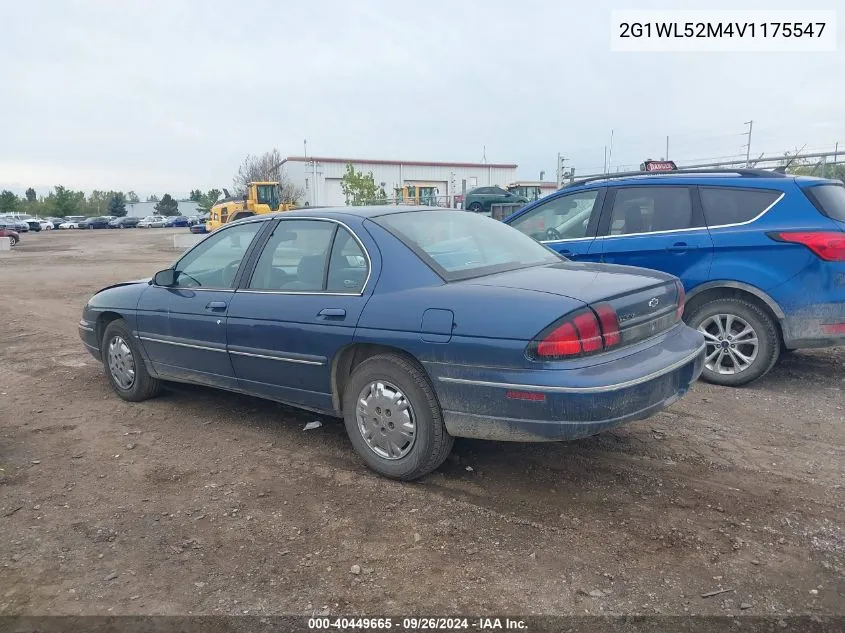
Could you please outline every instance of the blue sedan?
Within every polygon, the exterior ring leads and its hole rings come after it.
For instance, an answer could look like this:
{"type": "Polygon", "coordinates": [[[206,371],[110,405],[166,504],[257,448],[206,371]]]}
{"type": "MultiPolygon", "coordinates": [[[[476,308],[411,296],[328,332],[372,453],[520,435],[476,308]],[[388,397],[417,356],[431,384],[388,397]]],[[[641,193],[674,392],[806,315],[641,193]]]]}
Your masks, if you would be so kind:
{"type": "Polygon", "coordinates": [[[307,210],[259,216],[232,223],[208,235],[169,268],[148,279],[120,283],[101,290],[86,304],[78,330],[87,349],[103,363],[111,386],[123,400],[140,401],[159,394],[163,381],[195,383],[258,396],[344,419],[350,441],[365,463],[383,475],[408,481],[433,471],[445,460],[456,437],[520,441],[571,440],[654,414],[684,395],[703,369],[703,335],[681,323],[684,293],[676,278],[665,273],[622,266],[571,262],[501,222],[463,211],[431,208],[361,207],[307,210]]]}

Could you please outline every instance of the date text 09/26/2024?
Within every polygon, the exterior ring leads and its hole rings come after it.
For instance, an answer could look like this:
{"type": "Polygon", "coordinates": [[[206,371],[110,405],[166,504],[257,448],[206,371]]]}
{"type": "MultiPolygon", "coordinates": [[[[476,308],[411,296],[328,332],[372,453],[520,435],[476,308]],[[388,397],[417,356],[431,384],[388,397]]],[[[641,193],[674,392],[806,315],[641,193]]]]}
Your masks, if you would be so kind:
{"type": "Polygon", "coordinates": [[[464,617],[409,617],[397,618],[327,617],[317,617],[308,619],[308,630],[344,631],[386,630],[411,631],[468,630],[483,632],[504,630],[527,631],[528,627],[525,621],[520,619],[489,617],[468,618],[464,617]]]}

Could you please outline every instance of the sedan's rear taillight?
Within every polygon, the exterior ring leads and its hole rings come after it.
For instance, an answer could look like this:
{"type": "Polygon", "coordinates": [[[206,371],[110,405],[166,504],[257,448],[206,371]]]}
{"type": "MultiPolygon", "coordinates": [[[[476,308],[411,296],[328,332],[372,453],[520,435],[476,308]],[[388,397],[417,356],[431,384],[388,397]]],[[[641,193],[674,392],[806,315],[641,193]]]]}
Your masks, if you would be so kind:
{"type": "Polygon", "coordinates": [[[676,318],[679,322],[681,320],[684,312],[685,306],[685,292],[683,284],[680,280],[676,280],[675,283],[677,290],[677,301],[676,318]]]}
{"type": "Polygon", "coordinates": [[[595,312],[589,308],[582,309],[557,322],[545,330],[529,345],[528,352],[530,356],[538,360],[547,360],[566,359],[598,353],[619,344],[620,338],[617,315],[610,305],[604,304],[597,306],[595,312]]]}
{"type": "Polygon", "coordinates": [[[829,231],[785,231],[783,232],[769,232],[768,236],[777,241],[800,244],[808,248],[820,258],[826,261],[845,261],[845,233],[829,231]]]}

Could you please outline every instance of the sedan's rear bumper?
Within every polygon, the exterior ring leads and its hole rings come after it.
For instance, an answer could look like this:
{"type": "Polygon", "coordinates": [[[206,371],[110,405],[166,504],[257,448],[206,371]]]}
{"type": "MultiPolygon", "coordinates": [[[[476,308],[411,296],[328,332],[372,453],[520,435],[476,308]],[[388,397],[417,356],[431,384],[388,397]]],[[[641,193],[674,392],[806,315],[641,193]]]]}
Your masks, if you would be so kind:
{"type": "Polygon", "coordinates": [[[681,325],[658,344],[643,349],[623,359],[579,369],[527,371],[476,370],[469,376],[465,368],[453,368],[435,379],[446,428],[452,436],[509,441],[545,441],[570,440],[595,434],[621,424],[649,417],[682,397],[703,370],[704,348],[702,335],[681,325]]]}

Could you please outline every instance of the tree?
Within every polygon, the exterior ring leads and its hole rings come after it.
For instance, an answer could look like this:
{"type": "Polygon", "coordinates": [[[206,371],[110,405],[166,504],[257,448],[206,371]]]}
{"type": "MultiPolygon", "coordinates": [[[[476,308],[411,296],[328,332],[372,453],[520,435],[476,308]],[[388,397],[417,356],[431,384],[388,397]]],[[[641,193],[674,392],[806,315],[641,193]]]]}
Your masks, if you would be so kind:
{"type": "Polygon", "coordinates": [[[25,196],[28,203],[32,203],[36,201],[37,197],[37,195],[35,191],[32,187],[28,187],[25,193],[25,196]]]}
{"type": "Polygon", "coordinates": [[[213,189],[204,194],[200,193],[200,198],[198,201],[198,207],[202,213],[208,213],[213,205],[217,202],[221,194],[220,190],[213,189]]]}
{"type": "Polygon", "coordinates": [[[197,189],[198,190],[191,190],[189,196],[189,200],[196,202],[201,202],[202,200],[203,194],[201,190],[197,189]]]}
{"type": "Polygon", "coordinates": [[[126,202],[132,204],[139,203],[140,199],[136,192],[135,192],[131,190],[126,194],[126,202]]]}
{"type": "Polygon", "coordinates": [[[341,188],[345,196],[346,205],[357,206],[382,202],[386,199],[384,190],[375,183],[372,171],[364,175],[361,171],[356,171],[351,163],[347,163],[346,171],[341,181],[341,188]]]}
{"type": "Polygon", "coordinates": [[[18,206],[19,200],[13,192],[4,189],[0,195],[0,213],[12,213],[16,211],[18,206]]]}
{"type": "Polygon", "coordinates": [[[60,217],[64,217],[77,214],[85,201],[84,192],[76,192],[68,189],[63,186],[59,185],[54,187],[54,192],[47,197],[47,205],[53,215],[60,217]]]}
{"type": "Polygon", "coordinates": [[[160,201],[159,197],[155,194],[151,194],[153,195],[148,196],[146,201],[149,202],[156,202],[156,203],[160,201]]]}
{"type": "Polygon", "coordinates": [[[125,197],[122,192],[114,192],[108,203],[108,210],[109,214],[118,217],[122,217],[126,215],[125,197]]]}
{"type": "Polygon", "coordinates": [[[178,203],[167,193],[165,193],[160,201],[154,207],[157,213],[164,216],[174,216],[178,214],[178,203]]]}
{"type": "Polygon", "coordinates": [[[289,179],[281,170],[284,159],[276,148],[259,156],[248,155],[241,164],[236,175],[233,180],[234,191],[236,196],[243,196],[246,192],[247,184],[252,181],[279,182],[281,202],[295,204],[304,196],[304,190],[289,179]]]}

